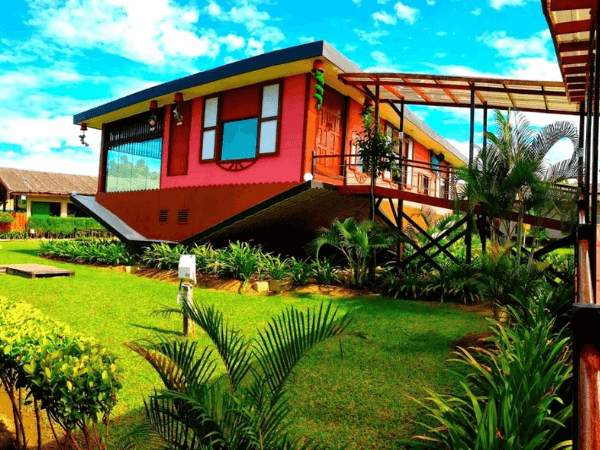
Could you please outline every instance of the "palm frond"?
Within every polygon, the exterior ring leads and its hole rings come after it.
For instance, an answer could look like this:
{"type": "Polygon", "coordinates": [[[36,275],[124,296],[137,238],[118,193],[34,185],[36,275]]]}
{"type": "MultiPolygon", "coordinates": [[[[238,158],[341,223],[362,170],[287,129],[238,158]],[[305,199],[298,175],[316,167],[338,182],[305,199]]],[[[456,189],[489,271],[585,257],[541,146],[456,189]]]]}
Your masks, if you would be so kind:
{"type": "Polygon", "coordinates": [[[343,334],[351,321],[351,316],[347,313],[340,316],[337,308],[333,309],[331,302],[325,307],[322,302],[318,310],[309,310],[305,313],[291,308],[269,322],[267,328],[259,333],[255,346],[258,363],[265,374],[267,384],[273,398],[277,398],[282,390],[286,381],[290,376],[302,357],[316,345],[330,338],[343,334]]]}
{"type": "Polygon", "coordinates": [[[224,321],[223,314],[212,306],[200,305],[195,301],[192,305],[184,303],[183,307],[191,319],[206,333],[213,343],[225,366],[229,379],[232,391],[235,392],[250,369],[252,356],[249,350],[250,344],[239,331],[224,321]]]}

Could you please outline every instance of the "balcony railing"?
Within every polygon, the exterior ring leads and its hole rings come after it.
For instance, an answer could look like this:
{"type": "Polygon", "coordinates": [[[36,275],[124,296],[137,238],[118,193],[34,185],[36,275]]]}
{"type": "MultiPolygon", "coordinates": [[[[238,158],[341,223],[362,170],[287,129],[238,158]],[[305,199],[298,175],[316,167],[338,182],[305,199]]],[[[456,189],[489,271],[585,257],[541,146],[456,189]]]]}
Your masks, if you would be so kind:
{"type": "MultiPolygon", "coordinates": [[[[452,200],[456,198],[456,176],[454,167],[445,165],[433,164],[427,162],[397,157],[397,161],[399,169],[397,173],[386,172],[377,178],[376,185],[394,189],[405,190],[424,195],[452,200]]],[[[343,185],[356,186],[371,184],[371,176],[366,169],[359,155],[318,155],[313,152],[312,163],[312,172],[314,179],[334,180],[343,185]]]]}

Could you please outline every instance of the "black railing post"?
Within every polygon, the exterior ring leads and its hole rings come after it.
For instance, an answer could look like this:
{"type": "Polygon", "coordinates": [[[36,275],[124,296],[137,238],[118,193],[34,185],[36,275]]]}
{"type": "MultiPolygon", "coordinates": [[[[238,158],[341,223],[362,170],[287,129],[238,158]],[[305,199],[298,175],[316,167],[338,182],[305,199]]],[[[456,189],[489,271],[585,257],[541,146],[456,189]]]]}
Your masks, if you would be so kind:
{"type": "MultiPolygon", "coordinates": [[[[470,132],[469,155],[469,168],[472,168],[474,156],[474,139],[475,117],[475,91],[473,87],[471,91],[470,116],[470,132]]],[[[471,264],[472,258],[472,234],[473,218],[470,206],[467,212],[466,237],[465,235],[466,252],[466,264],[471,264]]]]}
{"type": "Polygon", "coordinates": [[[316,172],[316,153],[313,149],[312,156],[312,168],[311,173],[314,179],[316,172]]]}

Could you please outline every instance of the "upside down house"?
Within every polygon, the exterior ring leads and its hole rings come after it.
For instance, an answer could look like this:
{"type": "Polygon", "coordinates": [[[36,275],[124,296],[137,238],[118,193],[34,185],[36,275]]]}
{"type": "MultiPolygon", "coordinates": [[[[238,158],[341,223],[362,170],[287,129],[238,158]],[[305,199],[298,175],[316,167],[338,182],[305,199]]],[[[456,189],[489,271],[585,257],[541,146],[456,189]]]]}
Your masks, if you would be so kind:
{"type": "MultiPolygon", "coordinates": [[[[73,194],[72,199],[122,239],[137,244],[148,242],[209,242],[219,245],[233,239],[252,240],[283,251],[307,242],[319,227],[328,226],[334,218],[368,218],[370,213],[370,180],[357,153],[355,140],[363,128],[361,112],[371,93],[344,82],[338,75],[361,70],[324,41],[320,41],[271,52],[165,83],[119,99],[74,116],[74,124],[103,130],[98,191],[95,197],[73,194]]],[[[395,213],[394,208],[419,208],[423,199],[432,198],[451,202],[453,167],[464,164],[465,157],[409,111],[391,104],[382,104],[378,111],[381,128],[398,143],[397,151],[403,167],[399,174],[384,173],[376,182],[378,189],[406,191],[406,201],[378,205],[378,218],[384,222],[395,213]]]]}

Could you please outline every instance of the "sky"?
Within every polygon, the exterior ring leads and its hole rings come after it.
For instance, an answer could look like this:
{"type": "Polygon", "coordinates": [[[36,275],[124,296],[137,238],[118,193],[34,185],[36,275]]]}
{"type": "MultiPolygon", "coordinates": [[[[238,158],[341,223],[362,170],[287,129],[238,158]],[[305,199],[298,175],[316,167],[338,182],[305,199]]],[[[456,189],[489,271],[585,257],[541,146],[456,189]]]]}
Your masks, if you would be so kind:
{"type": "MultiPolygon", "coordinates": [[[[43,171],[97,175],[99,163],[100,133],[94,130],[88,131],[89,148],[79,143],[79,127],[72,124],[72,115],[148,87],[259,54],[316,40],[325,40],[366,71],[431,73],[445,75],[499,76],[510,78],[541,80],[561,80],[550,35],[539,0],[306,0],[300,2],[286,0],[0,0],[0,166],[43,171]]],[[[410,107],[412,111],[464,153],[468,152],[469,120],[467,109],[410,107]]],[[[568,116],[528,114],[533,126],[543,126],[558,120],[578,121],[568,116]]],[[[570,157],[573,148],[561,141],[547,156],[552,162],[570,157]]],[[[476,133],[481,134],[481,116],[478,111],[476,133]]]]}

